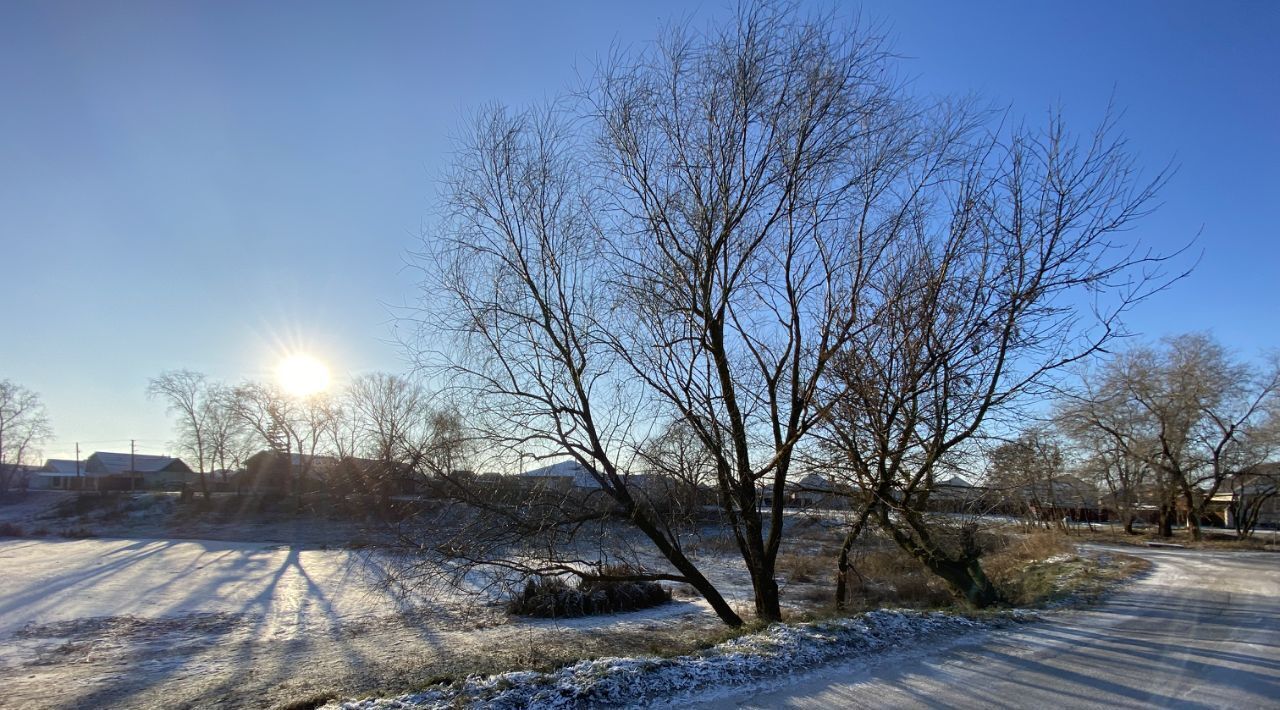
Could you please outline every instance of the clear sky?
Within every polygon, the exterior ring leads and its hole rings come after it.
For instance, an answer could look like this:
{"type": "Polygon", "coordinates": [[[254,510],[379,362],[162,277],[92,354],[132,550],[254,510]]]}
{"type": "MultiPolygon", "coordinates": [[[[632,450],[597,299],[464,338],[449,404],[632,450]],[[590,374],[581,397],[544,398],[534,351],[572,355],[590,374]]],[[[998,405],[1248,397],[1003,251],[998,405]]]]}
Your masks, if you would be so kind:
{"type": "MultiPolygon", "coordinates": [[[[517,105],[554,96],[612,44],[633,45],[652,39],[667,19],[691,17],[697,22],[727,15],[731,2],[617,2],[69,2],[9,0],[0,7],[0,374],[42,394],[57,434],[45,453],[65,456],[77,440],[84,450],[126,450],[132,437],[141,452],[165,452],[172,431],[161,406],[143,396],[148,379],[167,368],[192,368],[229,381],[267,377],[286,350],[307,350],[328,361],[339,379],[371,370],[403,370],[389,306],[414,298],[414,278],[402,267],[433,211],[436,176],[448,165],[451,135],[465,111],[491,99],[517,105]]],[[[930,94],[977,93],[1034,121],[1059,104],[1077,130],[1091,127],[1114,94],[1131,148],[1152,173],[1171,161],[1179,167],[1156,215],[1144,220],[1131,236],[1168,251],[1200,233],[1201,262],[1193,276],[1143,305],[1129,323],[1150,337],[1206,329],[1246,356],[1280,344],[1280,243],[1280,2],[896,2],[863,3],[861,14],[885,27],[918,91],[930,94]]]]}

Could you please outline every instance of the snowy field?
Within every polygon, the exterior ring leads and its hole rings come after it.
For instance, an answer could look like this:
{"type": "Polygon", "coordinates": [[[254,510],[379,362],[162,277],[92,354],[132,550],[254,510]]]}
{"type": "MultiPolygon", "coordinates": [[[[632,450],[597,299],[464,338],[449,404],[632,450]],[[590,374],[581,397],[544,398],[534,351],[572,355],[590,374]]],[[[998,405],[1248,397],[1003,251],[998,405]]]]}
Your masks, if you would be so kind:
{"type": "Polygon", "coordinates": [[[642,651],[644,640],[719,625],[703,604],[687,600],[640,612],[566,622],[509,622],[502,614],[443,591],[404,602],[377,588],[378,571],[357,551],[308,549],[262,543],[123,539],[52,540],[0,539],[0,676],[6,680],[1,707],[260,707],[335,694],[340,697],[419,686],[467,667],[533,665],[551,643],[590,653],[632,638],[642,651]]]}

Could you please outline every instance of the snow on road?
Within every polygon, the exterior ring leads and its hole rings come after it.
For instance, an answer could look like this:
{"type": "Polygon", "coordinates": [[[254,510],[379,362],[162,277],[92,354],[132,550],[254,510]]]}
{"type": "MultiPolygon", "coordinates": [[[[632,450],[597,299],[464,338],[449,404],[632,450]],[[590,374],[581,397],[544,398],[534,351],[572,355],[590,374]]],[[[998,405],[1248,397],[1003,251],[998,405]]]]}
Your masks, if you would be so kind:
{"type": "Polygon", "coordinates": [[[1155,563],[1154,571],[1095,609],[1054,614],[1049,623],[956,638],[918,653],[895,656],[891,662],[836,665],[771,692],[729,695],[702,703],[707,708],[951,707],[956,708],[1280,708],[1280,555],[1265,552],[1139,551],[1128,548],[1114,550],[1145,557],[1155,563]]]}

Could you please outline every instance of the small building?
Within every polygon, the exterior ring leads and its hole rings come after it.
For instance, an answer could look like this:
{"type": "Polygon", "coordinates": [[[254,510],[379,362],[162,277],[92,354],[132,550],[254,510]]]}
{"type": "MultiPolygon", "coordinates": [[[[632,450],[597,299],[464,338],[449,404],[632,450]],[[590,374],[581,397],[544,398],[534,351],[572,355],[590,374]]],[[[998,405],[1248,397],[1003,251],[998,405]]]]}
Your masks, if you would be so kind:
{"type": "MultiPolygon", "coordinates": [[[[839,486],[831,478],[812,471],[795,482],[787,481],[787,505],[800,508],[819,508],[842,509],[849,507],[849,486],[839,486]]],[[[766,490],[761,492],[762,499],[766,499],[770,492],[766,490]]]]}
{"type": "Polygon", "coordinates": [[[30,489],[76,490],[80,489],[84,481],[85,470],[83,461],[63,459],[48,459],[43,466],[29,475],[28,484],[30,489]]]}
{"type": "Polygon", "coordinates": [[[1225,502],[1224,511],[1225,522],[1229,527],[1244,528],[1280,528],[1280,462],[1255,466],[1230,478],[1225,492],[1220,492],[1213,500],[1225,502]]]}

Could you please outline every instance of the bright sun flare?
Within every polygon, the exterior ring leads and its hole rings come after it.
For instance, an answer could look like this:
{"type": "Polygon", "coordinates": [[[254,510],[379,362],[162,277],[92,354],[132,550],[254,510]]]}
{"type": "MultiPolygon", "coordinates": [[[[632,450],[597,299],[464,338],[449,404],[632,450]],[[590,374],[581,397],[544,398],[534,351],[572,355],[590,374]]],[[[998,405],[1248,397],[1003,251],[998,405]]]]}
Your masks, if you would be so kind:
{"type": "Polygon", "coordinates": [[[328,369],[325,364],[315,358],[305,354],[293,354],[281,361],[276,370],[277,380],[283,389],[294,396],[305,397],[324,391],[329,386],[330,378],[328,369]]]}

